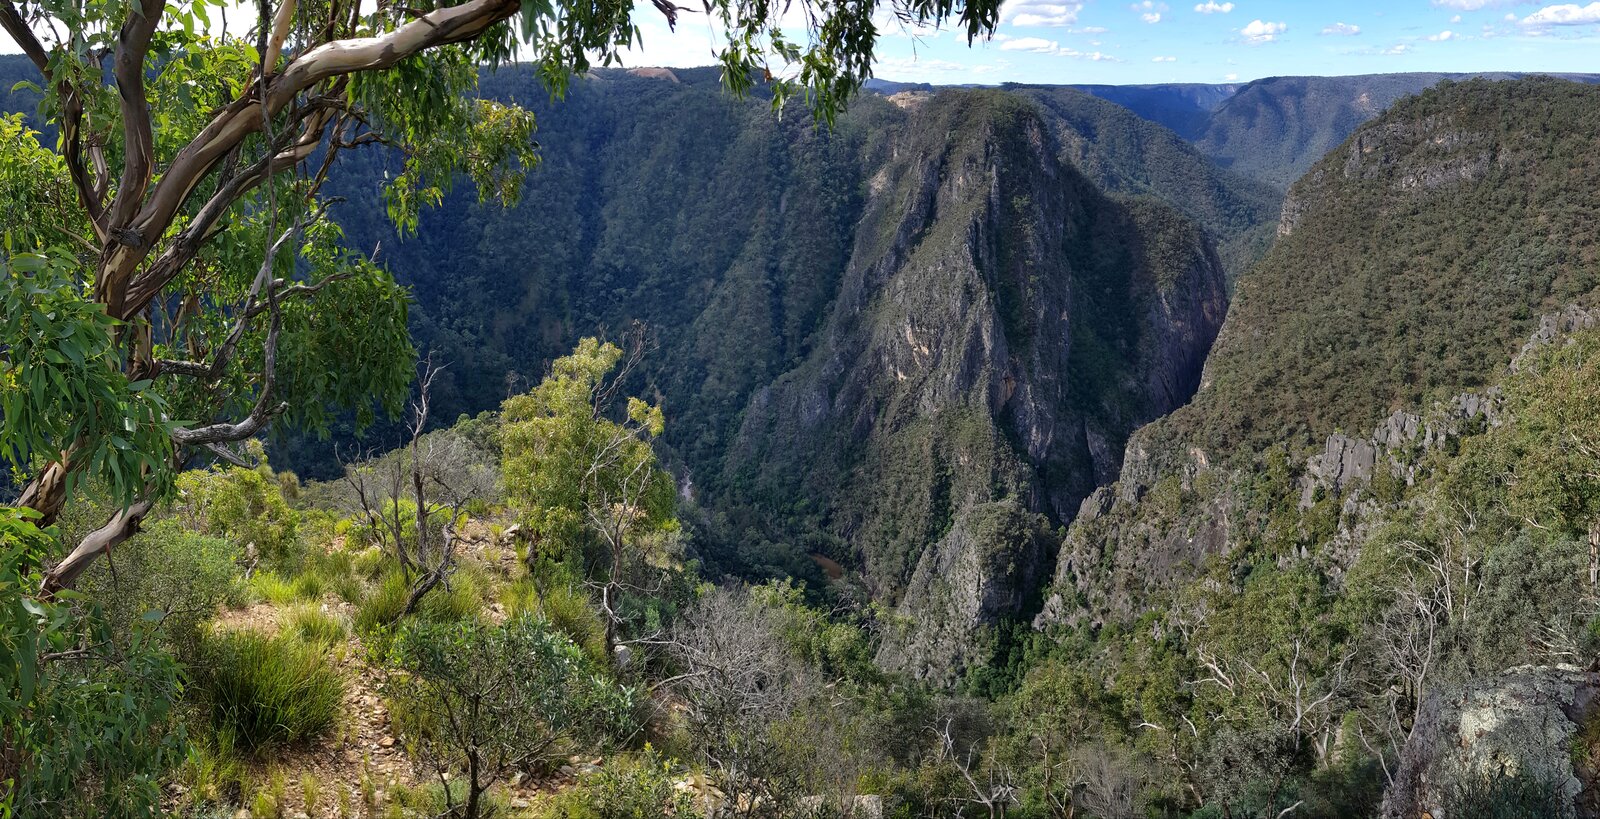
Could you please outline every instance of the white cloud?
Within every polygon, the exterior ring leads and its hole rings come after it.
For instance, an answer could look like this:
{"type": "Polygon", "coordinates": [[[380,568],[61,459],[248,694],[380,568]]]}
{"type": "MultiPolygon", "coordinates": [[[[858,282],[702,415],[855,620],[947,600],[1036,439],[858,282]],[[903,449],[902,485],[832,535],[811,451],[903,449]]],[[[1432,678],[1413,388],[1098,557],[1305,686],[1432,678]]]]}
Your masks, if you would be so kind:
{"type": "Polygon", "coordinates": [[[1152,62],[1161,63],[1167,63],[1176,62],[1177,58],[1174,56],[1157,56],[1152,58],[1152,62]]]}
{"type": "Polygon", "coordinates": [[[1426,39],[1431,42],[1441,42],[1459,38],[1458,35],[1449,30],[1445,30],[1436,34],[1427,36],[1426,39]]]}
{"type": "Polygon", "coordinates": [[[1338,22],[1321,29],[1321,35],[1346,36],[1352,36],[1360,34],[1361,28],[1357,25],[1338,22]]]}
{"type": "Polygon", "coordinates": [[[1020,51],[1094,61],[1121,62],[1119,58],[1098,51],[1086,52],[1062,46],[1056,41],[1038,37],[1025,37],[1021,38],[1007,39],[1001,43],[1000,48],[1006,51],[1020,51]]]}
{"type": "Polygon", "coordinates": [[[1574,4],[1551,5],[1538,10],[1520,21],[1523,26],[1576,25],[1600,24],[1600,0],[1585,6],[1574,4]]]}
{"type": "Polygon", "coordinates": [[[1432,0],[1432,4],[1436,7],[1449,8],[1464,11],[1475,11],[1487,8],[1501,7],[1518,4],[1529,0],[1432,0]]]}
{"type": "Polygon", "coordinates": [[[1246,25],[1240,32],[1250,44],[1260,44],[1273,42],[1287,30],[1287,24],[1282,22],[1268,22],[1257,19],[1246,25]]]}
{"type": "Polygon", "coordinates": [[[1239,75],[1236,73],[1227,73],[1224,78],[1226,81],[1231,82],[1238,80],[1239,75]]]}
{"type": "Polygon", "coordinates": [[[887,79],[893,79],[892,74],[913,79],[928,71],[944,72],[979,71],[983,66],[969,66],[951,61],[935,59],[921,59],[913,58],[880,58],[875,63],[875,73],[887,79]]]}
{"type": "Polygon", "coordinates": [[[1169,8],[1165,3],[1148,0],[1143,0],[1130,6],[1130,9],[1139,14],[1142,21],[1148,24],[1160,23],[1162,16],[1169,8]]]}
{"type": "Polygon", "coordinates": [[[1461,23],[1462,19],[1462,15],[1458,14],[1453,15],[1450,21],[1453,24],[1457,24],[1461,23]]]}
{"type": "Polygon", "coordinates": [[[1378,52],[1383,55],[1396,56],[1406,54],[1411,50],[1409,44],[1400,43],[1378,52]]]}
{"type": "Polygon", "coordinates": [[[1066,27],[1075,24],[1084,4],[1080,2],[1054,3],[1026,1],[1013,4],[1007,3],[1002,6],[1002,22],[1015,26],[1028,27],[1066,27]]]}
{"type": "Polygon", "coordinates": [[[1015,39],[1009,39],[1001,44],[1000,49],[1007,51],[1025,51],[1037,53],[1054,53],[1060,50],[1057,42],[1037,37],[1024,37],[1015,39]]]}
{"type": "Polygon", "coordinates": [[[1235,7],[1234,3],[1230,2],[1217,3],[1215,0],[1207,0],[1206,2],[1198,4],[1194,6],[1194,11],[1203,14],[1215,14],[1219,13],[1226,14],[1231,12],[1235,7]]]}

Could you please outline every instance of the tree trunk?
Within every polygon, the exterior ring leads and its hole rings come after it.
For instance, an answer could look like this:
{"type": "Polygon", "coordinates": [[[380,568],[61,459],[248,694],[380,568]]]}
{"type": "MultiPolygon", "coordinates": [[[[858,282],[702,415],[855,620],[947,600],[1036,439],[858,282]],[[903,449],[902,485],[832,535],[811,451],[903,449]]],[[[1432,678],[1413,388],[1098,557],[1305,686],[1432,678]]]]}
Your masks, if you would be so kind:
{"type": "Polygon", "coordinates": [[[1589,552],[1589,559],[1588,568],[1590,589],[1592,595],[1600,591],[1600,518],[1591,523],[1588,534],[1589,552]]]}
{"type": "Polygon", "coordinates": [[[466,806],[466,819],[479,819],[480,813],[480,800],[483,789],[479,781],[479,761],[476,753],[468,753],[468,783],[469,791],[466,806]]]}
{"type": "Polygon", "coordinates": [[[18,506],[32,509],[41,515],[38,525],[49,526],[57,521],[66,501],[66,480],[68,471],[63,461],[55,461],[48,465],[25,486],[17,502],[18,506]]]}
{"type": "Polygon", "coordinates": [[[138,532],[141,523],[155,505],[152,499],[144,499],[115,514],[105,525],[91,533],[69,554],[45,573],[41,593],[43,597],[49,598],[61,590],[73,588],[80,576],[96,558],[124,542],[138,532]]]}
{"type": "Polygon", "coordinates": [[[614,591],[617,584],[613,581],[609,581],[602,587],[602,606],[604,614],[605,626],[604,636],[605,640],[605,649],[608,661],[614,661],[617,633],[614,609],[615,602],[614,591]]]}

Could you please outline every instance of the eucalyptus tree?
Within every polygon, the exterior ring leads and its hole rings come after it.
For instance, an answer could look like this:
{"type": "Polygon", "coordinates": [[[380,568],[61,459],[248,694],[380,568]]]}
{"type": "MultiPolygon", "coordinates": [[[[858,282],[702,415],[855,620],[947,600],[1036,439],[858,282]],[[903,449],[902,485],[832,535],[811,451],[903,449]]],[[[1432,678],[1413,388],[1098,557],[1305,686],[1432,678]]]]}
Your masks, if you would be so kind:
{"type": "MultiPolygon", "coordinates": [[[[377,143],[404,154],[403,170],[386,184],[388,214],[404,230],[413,230],[421,207],[438,203],[454,178],[465,176],[488,198],[513,199],[537,158],[529,112],[474,98],[479,70],[515,59],[529,60],[554,95],[593,63],[613,64],[640,39],[633,0],[476,0],[412,3],[306,0],[0,0],[0,26],[40,72],[41,115],[57,134],[55,150],[41,153],[12,120],[0,135],[3,324],[0,328],[0,453],[25,480],[20,502],[51,522],[86,478],[111,488],[120,501],[118,511],[45,574],[45,593],[70,585],[91,561],[130,536],[171,486],[173,473],[198,453],[241,461],[235,446],[279,421],[317,429],[338,409],[399,412],[413,372],[414,354],[405,331],[406,295],[372,257],[346,247],[322,188],[341,156],[377,143]]],[[[796,99],[828,121],[869,75],[878,25],[896,18],[917,25],[959,24],[970,40],[993,30],[1000,0],[794,0],[704,0],[699,10],[651,0],[671,26],[685,13],[704,14],[716,35],[725,84],[737,93],[766,86],[777,106],[796,99]]]]}

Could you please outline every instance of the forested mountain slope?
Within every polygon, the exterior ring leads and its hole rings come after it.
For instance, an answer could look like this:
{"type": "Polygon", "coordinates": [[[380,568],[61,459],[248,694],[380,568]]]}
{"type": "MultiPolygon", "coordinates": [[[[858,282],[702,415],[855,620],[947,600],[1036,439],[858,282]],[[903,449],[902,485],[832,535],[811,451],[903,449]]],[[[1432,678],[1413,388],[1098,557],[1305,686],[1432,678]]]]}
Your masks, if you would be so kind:
{"type": "MultiPolygon", "coordinates": [[[[418,346],[450,365],[435,387],[439,418],[494,407],[512,385],[528,383],[579,336],[646,323],[653,347],[636,378],[638,391],[659,394],[671,420],[663,444],[696,513],[697,546],[716,569],[753,576],[792,575],[823,581],[812,554],[855,568],[863,595],[905,607],[911,642],[937,622],[954,624],[946,642],[921,644],[902,661],[953,670],[973,660],[976,631],[1026,614],[1050,568],[1051,528],[1069,519],[1083,496],[1114,476],[1129,432],[1187,401],[1226,308],[1225,273],[1215,242],[1241,240],[1276,215],[1258,187],[1220,173],[1176,135],[1077,91],[948,91],[861,99],[831,132],[801,118],[778,119],[761,100],[733,101],[718,88],[715,71],[596,72],[556,105],[538,97],[530,74],[508,69],[485,79],[487,94],[520,98],[538,111],[543,160],[514,209],[475,204],[461,191],[424,216],[417,236],[400,240],[387,228],[373,179],[399,170],[375,152],[339,181],[349,238],[359,248],[382,246],[381,257],[415,293],[412,327],[418,346]],[[930,579],[959,575],[964,587],[938,590],[930,579]]],[[[284,455],[278,461],[317,475],[316,460],[284,455]]]]}
{"type": "Polygon", "coordinates": [[[1141,117],[1169,128],[1183,138],[1193,140],[1204,133],[1214,111],[1247,84],[1232,83],[1227,84],[1169,83],[1140,85],[1074,85],[1070,87],[1127,108],[1141,117]]]}
{"type": "MultiPolygon", "coordinates": [[[[1278,242],[1242,281],[1194,401],[1134,436],[1120,482],[1086,507],[1097,511],[1075,525],[1068,547],[1083,553],[1060,564],[1084,587],[1156,588],[1184,577],[1190,566],[1260,536],[1263,522],[1239,504],[1252,493],[1225,476],[1237,469],[1250,480],[1291,481],[1314,452],[1316,469],[1338,478],[1354,456],[1328,435],[1364,435],[1398,410],[1429,405],[1490,384],[1545,313],[1591,299],[1600,282],[1600,207],[1590,194],[1600,174],[1593,145],[1600,128],[1600,88],[1553,79],[1449,83],[1407,100],[1360,130],[1296,184],[1286,205],[1278,242]],[[1086,573],[1083,560],[1090,553],[1117,557],[1086,573]]],[[[1095,615],[1130,616],[1145,598],[1133,592],[1095,615]]]]}
{"type": "MultiPolygon", "coordinates": [[[[1211,111],[1204,128],[1190,135],[1199,149],[1223,167],[1284,191],[1328,152],[1344,141],[1358,126],[1385,111],[1393,102],[1448,80],[1462,80],[1474,77],[1495,80],[1515,79],[1523,74],[1490,72],[1476,74],[1406,73],[1329,77],[1275,77],[1252,81],[1211,111]]],[[[1595,75],[1562,75],[1567,79],[1590,82],[1600,78],[1595,75]]]]}
{"type": "Polygon", "coordinates": [[[1155,771],[1144,792],[1210,806],[1196,815],[1368,816],[1467,815],[1582,816],[1600,792],[1595,714],[1583,705],[1595,681],[1577,668],[1596,652],[1593,594],[1600,571],[1600,492],[1596,489],[1597,294],[1600,290],[1600,216],[1591,193],[1600,179],[1593,146],[1600,131],[1600,87],[1538,78],[1448,83],[1401,102],[1357,131],[1293,187],[1274,249],[1243,277],[1193,402],[1133,434],[1118,481],[1092,493],[1068,528],[1022,686],[1034,704],[1055,693],[1070,697],[1092,743],[1131,749],[1125,769],[1155,771]]]}

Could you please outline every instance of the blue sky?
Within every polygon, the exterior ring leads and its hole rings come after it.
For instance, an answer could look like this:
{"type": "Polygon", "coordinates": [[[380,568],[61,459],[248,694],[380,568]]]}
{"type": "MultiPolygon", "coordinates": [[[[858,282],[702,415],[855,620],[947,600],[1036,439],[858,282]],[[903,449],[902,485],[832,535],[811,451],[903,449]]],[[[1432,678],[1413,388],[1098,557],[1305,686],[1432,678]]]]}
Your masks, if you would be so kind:
{"type": "Polygon", "coordinates": [[[1600,71],[1600,0],[1576,4],[1497,2],[1493,0],[1361,0],[1338,3],[1274,2],[1267,0],[1141,0],[1065,2],[1061,0],[1014,0],[1003,7],[1003,22],[993,41],[967,49],[963,38],[946,33],[917,42],[903,36],[882,38],[880,77],[945,83],[1018,81],[1076,83],[1231,82],[1277,75],[1324,75],[1416,71],[1600,71]]]}
{"type": "MultiPolygon", "coordinates": [[[[1358,74],[1409,71],[1509,71],[1600,72],[1600,0],[1558,3],[1511,0],[1356,0],[1338,3],[1278,2],[1267,0],[1009,0],[1003,6],[1002,23],[992,40],[969,45],[953,32],[908,32],[886,17],[879,40],[878,77],[941,84],[1018,82],[1077,83],[1242,82],[1266,76],[1358,74]]],[[[712,64],[714,39],[701,15],[684,14],[676,32],[669,32],[648,2],[638,6],[644,46],[628,59],[631,65],[691,66],[712,64]]],[[[15,46],[0,33],[0,53],[16,52],[15,46]]]]}

